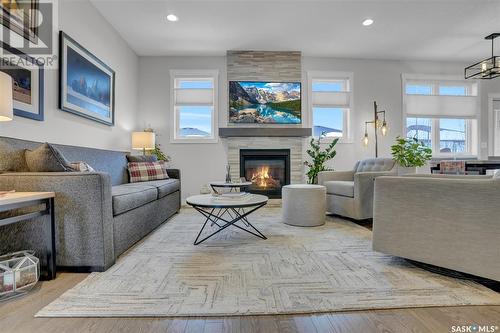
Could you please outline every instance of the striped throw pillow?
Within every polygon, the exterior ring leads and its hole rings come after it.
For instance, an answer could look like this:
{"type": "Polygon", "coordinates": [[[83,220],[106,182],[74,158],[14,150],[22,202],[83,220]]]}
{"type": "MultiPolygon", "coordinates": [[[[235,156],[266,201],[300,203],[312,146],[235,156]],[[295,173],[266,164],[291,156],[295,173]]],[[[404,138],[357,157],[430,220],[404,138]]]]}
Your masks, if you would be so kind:
{"type": "Polygon", "coordinates": [[[166,165],[164,161],[160,161],[156,162],[128,162],[128,169],[130,177],[130,183],[139,182],[150,181],[155,180],[168,179],[169,177],[166,171],[166,165]]]}

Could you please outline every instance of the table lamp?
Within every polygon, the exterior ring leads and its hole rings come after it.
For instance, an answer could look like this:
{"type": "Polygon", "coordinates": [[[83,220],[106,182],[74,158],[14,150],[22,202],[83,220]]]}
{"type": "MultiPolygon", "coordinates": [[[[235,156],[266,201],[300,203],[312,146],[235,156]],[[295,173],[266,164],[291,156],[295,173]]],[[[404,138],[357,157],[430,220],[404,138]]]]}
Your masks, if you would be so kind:
{"type": "Polygon", "coordinates": [[[12,77],[4,72],[0,72],[0,121],[11,121],[13,118],[13,84],[12,77]]]}
{"type": "Polygon", "coordinates": [[[154,150],[155,148],[155,133],[151,132],[133,132],[132,135],[132,149],[137,150],[141,150],[143,151],[143,155],[145,155],[147,149],[148,150],[154,150]]]}

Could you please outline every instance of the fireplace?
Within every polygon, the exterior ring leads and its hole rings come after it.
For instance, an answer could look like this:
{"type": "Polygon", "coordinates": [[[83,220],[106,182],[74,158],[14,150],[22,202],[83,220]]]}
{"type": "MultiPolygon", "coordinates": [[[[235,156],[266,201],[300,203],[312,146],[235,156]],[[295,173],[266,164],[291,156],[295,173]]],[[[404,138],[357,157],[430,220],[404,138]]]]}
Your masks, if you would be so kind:
{"type": "Polygon", "coordinates": [[[249,188],[249,192],[257,194],[264,194],[271,198],[281,198],[281,187],[290,183],[290,149],[240,149],[240,177],[244,177],[248,181],[253,182],[249,188]]]}

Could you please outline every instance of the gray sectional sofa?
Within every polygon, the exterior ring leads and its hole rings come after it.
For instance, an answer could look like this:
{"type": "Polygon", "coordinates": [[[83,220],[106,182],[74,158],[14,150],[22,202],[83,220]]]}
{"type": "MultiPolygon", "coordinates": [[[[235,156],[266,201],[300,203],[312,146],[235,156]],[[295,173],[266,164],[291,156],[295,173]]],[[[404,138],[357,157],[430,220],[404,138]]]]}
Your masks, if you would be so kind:
{"type": "MultiPolygon", "coordinates": [[[[180,172],[176,169],[167,169],[170,179],[128,184],[127,153],[72,146],[54,145],[71,162],[84,161],[94,168],[97,172],[21,172],[5,172],[0,174],[0,190],[33,191],[55,191],[57,264],[59,268],[81,271],[103,271],[113,265],[117,257],[177,212],[180,208],[180,172]]],[[[44,225],[46,217],[42,217],[37,220],[30,221],[0,228],[0,253],[23,249],[34,249],[40,252],[44,250],[43,240],[46,232],[44,225]]],[[[41,143],[3,137],[0,137],[1,148],[16,150],[37,148],[41,143]]]]}

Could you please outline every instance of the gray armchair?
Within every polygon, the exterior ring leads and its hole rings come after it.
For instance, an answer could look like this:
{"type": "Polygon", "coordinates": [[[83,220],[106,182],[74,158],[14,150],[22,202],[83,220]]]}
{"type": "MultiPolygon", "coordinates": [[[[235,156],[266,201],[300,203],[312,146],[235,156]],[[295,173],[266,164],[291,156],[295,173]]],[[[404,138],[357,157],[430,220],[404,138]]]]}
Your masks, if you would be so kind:
{"type": "Polygon", "coordinates": [[[500,204],[500,174],[493,176],[460,176],[438,175],[399,177],[379,177],[375,183],[373,231],[373,249],[380,252],[479,276],[500,281],[500,267],[499,263],[500,251],[500,204]]]}
{"type": "Polygon", "coordinates": [[[358,161],[352,171],[326,171],[318,173],[318,184],[325,186],[327,190],[327,211],[333,214],[344,216],[358,220],[373,218],[373,197],[374,179],[379,176],[397,175],[397,168],[394,161],[389,158],[378,158],[358,161]]]}

